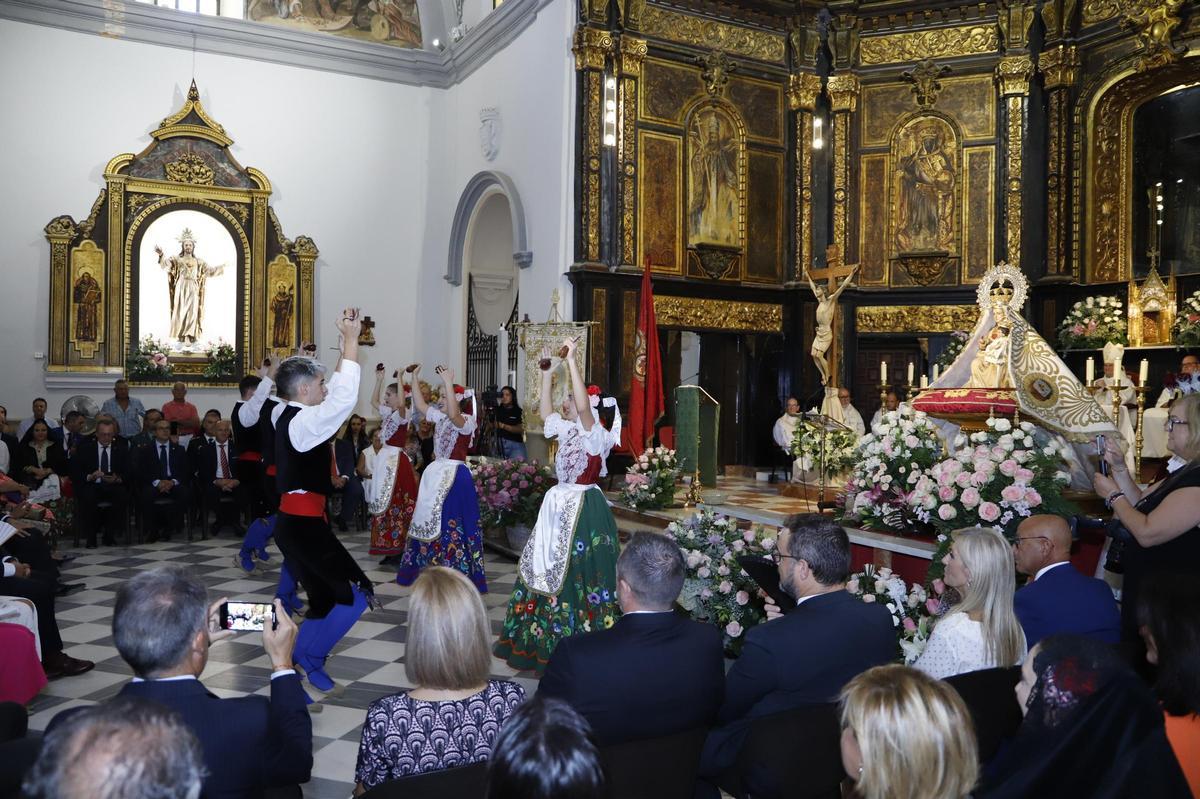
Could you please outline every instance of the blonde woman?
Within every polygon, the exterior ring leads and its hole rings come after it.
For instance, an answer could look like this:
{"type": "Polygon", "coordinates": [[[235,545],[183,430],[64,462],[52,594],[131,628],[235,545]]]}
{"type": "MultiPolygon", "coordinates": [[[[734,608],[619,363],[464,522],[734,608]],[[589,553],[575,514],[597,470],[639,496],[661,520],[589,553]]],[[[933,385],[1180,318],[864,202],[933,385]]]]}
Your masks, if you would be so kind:
{"type": "Polygon", "coordinates": [[[953,688],[916,670],[902,665],[887,665],[870,668],[850,681],[841,693],[842,763],[862,799],[962,799],[970,794],[979,776],[977,747],[971,719],[965,705],[953,688]]]}
{"type": "Polygon", "coordinates": [[[924,652],[913,665],[933,677],[943,678],[967,672],[995,667],[1007,667],[1020,663],[1026,650],[1025,638],[1014,612],[1015,568],[1011,547],[1001,533],[993,529],[976,527],[954,531],[949,553],[942,559],[945,566],[944,582],[964,598],[934,627],[924,652]]]}
{"type": "Polygon", "coordinates": [[[356,796],[381,783],[406,776],[487,761],[502,724],[525,699],[524,689],[514,682],[487,679],[492,661],[489,645],[491,633],[482,598],[471,580],[459,571],[430,565],[416,578],[410,600],[405,655],[405,673],[414,688],[376,700],[369,705],[362,730],[356,770],[356,796]]]}

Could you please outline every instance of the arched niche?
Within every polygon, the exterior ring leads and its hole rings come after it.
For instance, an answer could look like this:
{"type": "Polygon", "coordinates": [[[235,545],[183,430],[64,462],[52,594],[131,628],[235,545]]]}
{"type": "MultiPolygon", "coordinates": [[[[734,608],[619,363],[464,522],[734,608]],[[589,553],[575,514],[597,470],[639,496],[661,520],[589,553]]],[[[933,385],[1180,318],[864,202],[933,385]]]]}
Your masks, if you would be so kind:
{"type": "Polygon", "coordinates": [[[528,268],[532,263],[533,254],[528,250],[528,241],[524,211],[516,186],[508,176],[496,171],[485,171],[477,174],[468,182],[460,198],[452,223],[446,281],[455,286],[462,285],[464,259],[468,237],[473,219],[479,206],[493,195],[502,195],[507,202],[511,232],[512,261],[520,268],[528,268]]]}

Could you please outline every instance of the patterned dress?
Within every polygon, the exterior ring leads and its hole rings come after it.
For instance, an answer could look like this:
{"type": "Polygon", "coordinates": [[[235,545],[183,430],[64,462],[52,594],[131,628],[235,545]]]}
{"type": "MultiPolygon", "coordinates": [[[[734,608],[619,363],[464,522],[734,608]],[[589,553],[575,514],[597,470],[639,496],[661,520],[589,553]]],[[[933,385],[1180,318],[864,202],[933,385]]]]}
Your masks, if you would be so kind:
{"type": "Polygon", "coordinates": [[[518,575],[501,634],[493,652],[514,668],[543,671],[559,640],[567,636],[610,627],[621,614],[616,601],[616,560],[619,553],[618,533],[610,508],[596,483],[613,443],[612,435],[598,423],[587,433],[578,421],[569,422],[553,413],[544,423],[544,436],[560,440],[554,467],[559,483],[548,491],[540,509],[537,522],[521,556],[518,575]]]}
{"type": "Polygon", "coordinates": [[[414,699],[404,692],[380,698],[369,705],[362,729],[355,777],[366,789],[397,778],[487,761],[500,727],[525,698],[524,688],[514,682],[491,680],[483,691],[461,700],[429,701],[414,699]]]}
{"type": "Polygon", "coordinates": [[[472,416],[465,416],[462,428],[456,428],[446,414],[436,407],[430,407],[425,418],[434,425],[435,460],[428,464],[421,478],[416,506],[408,532],[408,537],[397,573],[397,584],[411,585],[426,565],[437,565],[459,570],[471,579],[481,593],[487,593],[478,497],[470,471],[465,462],[467,451],[476,423],[472,416]]]}
{"type": "Polygon", "coordinates": [[[409,421],[400,411],[381,406],[380,411],[383,421],[380,432],[385,444],[381,450],[372,456],[373,463],[370,491],[367,499],[371,513],[371,540],[369,554],[373,556],[389,556],[402,554],[405,545],[407,533],[415,508],[418,491],[418,483],[412,463],[405,451],[409,421]]]}

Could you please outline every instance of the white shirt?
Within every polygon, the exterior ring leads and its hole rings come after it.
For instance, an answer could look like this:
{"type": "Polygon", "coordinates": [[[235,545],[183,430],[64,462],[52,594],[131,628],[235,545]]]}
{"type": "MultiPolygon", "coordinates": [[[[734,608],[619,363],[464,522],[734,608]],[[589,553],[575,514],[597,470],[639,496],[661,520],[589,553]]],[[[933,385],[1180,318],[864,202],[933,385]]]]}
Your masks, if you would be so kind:
{"type": "MultiPolygon", "coordinates": [[[[136,676],[131,679],[131,683],[154,682],[174,682],[190,680],[198,680],[199,678],[193,675],[179,675],[177,676],[148,680],[136,676]]],[[[273,680],[278,677],[295,674],[296,672],[292,669],[284,669],[272,673],[269,679],[273,680]]]]}
{"type": "Polygon", "coordinates": [[[253,427],[258,421],[262,408],[274,385],[270,378],[263,377],[251,398],[243,402],[238,409],[238,421],[245,427],[253,427]]]}
{"type": "MultiPolygon", "coordinates": [[[[999,666],[988,655],[984,640],[982,623],[973,620],[965,613],[953,611],[935,625],[924,650],[913,666],[936,679],[999,666]]],[[[1023,632],[1020,651],[1026,651],[1023,632]]]]}
{"type": "Polygon", "coordinates": [[[1053,569],[1060,566],[1069,565],[1069,561],[1061,561],[1051,564],[1050,564],[1037,571],[1034,577],[1034,581],[1040,579],[1044,574],[1053,569]]]}
{"type": "Polygon", "coordinates": [[[272,410],[272,423],[275,427],[284,409],[289,405],[301,408],[289,424],[289,437],[292,445],[297,451],[306,452],[328,441],[348,418],[357,402],[361,367],[356,362],[343,359],[339,370],[328,379],[326,385],[328,393],[324,401],[316,405],[306,406],[295,401],[281,402],[272,410]]]}
{"type": "Polygon", "coordinates": [[[861,437],[866,434],[866,430],[865,423],[860,413],[851,405],[846,405],[841,408],[843,416],[843,423],[861,437]]]}
{"type": "Polygon", "coordinates": [[[791,447],[796,427],[800,417],[784,413],[776,422],[773,428],[773,438],[777,445],[783,449],[786,453],[791,454],[791,447]]]}
{"type": "Polygon", "coordinates": [[[1161,393],[1156,403],[1155,407],[1164,408],[1169,406],[1176,396],[1175,390],[1170,388],[1164,388],[1161,393]]]}
{"type": "Polygon", "coordinates": [[[213,446],[217,448],[216,461],[216,468],[215,479],[229,479],[232,477],[227,468],[223,468],[221,456],[221,452],[224,451],[226,458],[226,465],[230,464],[230,458],[228,448],[228,441],[224,444],[214,441],[213,446]]]}
{"type": "MultiPolygon", "coordinates": [[[[113,467],[114,451],[114,442],[107,445],[104,445],[97,441],[96,443],[97,449],[97,470],[101,469],[103,464],[104,452],[107,448],[108,454],[108,465],[110,473],[113,467]]],[[[98,478],[92,482],[100,483],[102,478],[98,478]]]]}
{"type": "MultiPolygon", "coordinates": [[[[165,460],[166,459],[168,475],[163,479],[168,479],[175,483],[175,475],[171,472],[170,465],[170,442],[161,442],[155,439],[153,444],[155,452],[155,456],[160,462],[164,462],[164,448],[166,452],[165,460]]],[[[157,479],[152,481],[152,486],[157,487],[161,481],[157,479]]]]}

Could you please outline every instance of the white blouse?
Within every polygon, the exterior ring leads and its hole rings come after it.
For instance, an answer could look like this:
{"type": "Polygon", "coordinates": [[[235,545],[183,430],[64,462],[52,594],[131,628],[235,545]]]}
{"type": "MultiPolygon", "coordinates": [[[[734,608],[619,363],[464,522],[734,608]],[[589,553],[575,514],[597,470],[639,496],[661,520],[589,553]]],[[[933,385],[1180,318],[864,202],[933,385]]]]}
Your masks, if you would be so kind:
{"type": "Polygon", "coordinates": [[[567,421],[558,413],[553,413],[543,421],[543,433],[546,438],[558,438],[559,446],[555,460],[556,477],[560,483],[574,484],[586,469],[589,456],[597,456],[604,460],[613,446],[607,430],[599,423],[594,423],[590,431],[585,431],[579,420],[567,421]]]}
{"type": "Polygon", "coordinates": [[[963,673],[1012,664],[999,664],[988,656],[984,640],[982,623],[971,619],[966,613],[953,611],[935,625],[924,650],[913,666],[933,677],[939,679],[963,673]]]}
{"type": "Polygon", "coordinates": [[[434,450],[436,459],[449,459],[454,449],[459,435],[471,436],[476,431],[476,419],[471,415],[462,413],[463,425],[460,429],[455,427],[449,416],[436,406],[430,405],[424,419],[434,425],[434,450]]]}

